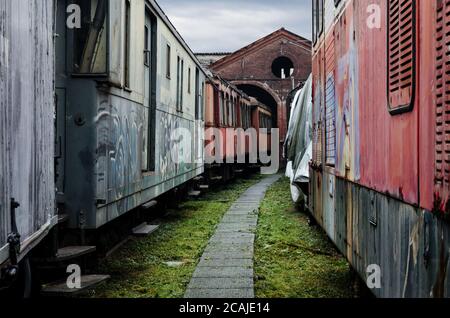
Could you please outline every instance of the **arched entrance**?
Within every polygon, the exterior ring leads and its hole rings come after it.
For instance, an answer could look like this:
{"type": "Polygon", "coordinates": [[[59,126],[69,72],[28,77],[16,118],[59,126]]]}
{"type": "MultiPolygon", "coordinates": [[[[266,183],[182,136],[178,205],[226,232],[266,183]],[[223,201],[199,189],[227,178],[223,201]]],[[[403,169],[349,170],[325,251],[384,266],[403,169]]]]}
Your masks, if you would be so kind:
{"type": "Polygon", "coordinates": [[[233,84],[237,86],[241,90],[248,95],[255,98],[260,102],[264,104],[269,107],[272,111],[273,125],[274,128],[281,128],[279,118],[280,120],[280,111],[282,108],[283,103],[276,93],[271,90],[271,88],[261,83],[254,81],[234,81],[233,84]]]}

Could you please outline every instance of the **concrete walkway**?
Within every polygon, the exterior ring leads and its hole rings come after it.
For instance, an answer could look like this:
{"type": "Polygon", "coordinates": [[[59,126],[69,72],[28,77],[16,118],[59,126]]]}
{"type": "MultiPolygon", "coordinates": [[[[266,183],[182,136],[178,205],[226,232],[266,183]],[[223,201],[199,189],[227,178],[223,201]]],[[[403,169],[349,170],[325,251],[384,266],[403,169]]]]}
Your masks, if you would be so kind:
{"type": "Polygon", "coordinates": [[[254,298],[254,278],[253,263],[255,235],[258,219],[259,206],[269,187],[279,179],[282,175],[274,175],[266,178],[262,181],[248,189],[232,206],[222,220],[210,241],[195,271],[185,294],[185,298],[254,298]]]}

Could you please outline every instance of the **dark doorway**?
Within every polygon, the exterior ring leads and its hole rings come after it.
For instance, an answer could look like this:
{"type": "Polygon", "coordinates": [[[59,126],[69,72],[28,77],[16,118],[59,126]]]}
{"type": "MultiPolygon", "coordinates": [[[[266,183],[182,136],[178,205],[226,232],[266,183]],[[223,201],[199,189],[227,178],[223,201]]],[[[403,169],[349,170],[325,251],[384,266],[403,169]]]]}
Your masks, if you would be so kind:
{"type": "Polygon", "coordinates": [[[260,102],[264,104],[270,108],[272,112],[272,116],[273,122],[272,124],[273,128],[278,128],[278,105],[276,101],[272,96],[272,95],[262,88],[254,85],[248,84],[243,84],[241,85],[237,85],[238,88],[248,95],[255,98],[260,102]]]}

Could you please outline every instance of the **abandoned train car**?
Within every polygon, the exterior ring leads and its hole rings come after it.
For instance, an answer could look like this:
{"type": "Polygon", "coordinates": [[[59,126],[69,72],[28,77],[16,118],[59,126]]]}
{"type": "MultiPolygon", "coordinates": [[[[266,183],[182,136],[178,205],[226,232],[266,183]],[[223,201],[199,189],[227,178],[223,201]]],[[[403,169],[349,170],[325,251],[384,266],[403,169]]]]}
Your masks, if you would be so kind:
{"type": "Polygon", "coordinates": [[[75,229],[97,229],[118,217],[189,181],[203,173],[204,95],[206,74],[189,48],[155,1],[137,0],[58,0],[57,22],[56,81],[57,103],[57,198],[61,213],[68,215],[69,227],[75,229]],[[82,21],[80,28],[67,28],[66,23],[71,3],[81,7],[82,21]],[[176,129],[183,129],[191,135],[174,136],[176,129]]]}
{"type": "MultiPolygon", "coordinates": [[[[0,8],[0,94],[0,290],[14,281],[21,272],[30,272],[29,252],[38,244],[57,223],[55,204],[53,155],[54,143],[54,66],[53,18],[54,10],[52,1],[0,1],[0,8]]],[[[31,286],[24,283],[20,288],[23,297],[29,295],[31,286]]]]}
{"type": "Polygon", "coordinates": [[[268,107],[254,98],[250,97],[233,85],[219,76],[213,75],[207,82],[206,90],[205,121],[205,145],[207,162],[206,167],[206,177],[212,180],[218,179],[226,181],[250,166],[260,164],[258,153],[270,153],[272,144],[271,138],[272,120],[272,110],[268,107]]]}
{"type": "Polygon", "coordinates": [[[311,166],[310,209],[316,218],[361,276],[366,277],[367,271],[380,270],[381,284],[372,290],[379,297],[450,297],[449,263],[450,231],[449,197],[450,181],[448,101],[450,94],[448,89],[450,56],[447,51],[449,45],[450,1],[391,0],[387,1],[349,0],[313,0],[314,30],[313,79],[313,158],[311,166]],[[381,11],[381,24],[377,25],[375,15],[381,11]]]}

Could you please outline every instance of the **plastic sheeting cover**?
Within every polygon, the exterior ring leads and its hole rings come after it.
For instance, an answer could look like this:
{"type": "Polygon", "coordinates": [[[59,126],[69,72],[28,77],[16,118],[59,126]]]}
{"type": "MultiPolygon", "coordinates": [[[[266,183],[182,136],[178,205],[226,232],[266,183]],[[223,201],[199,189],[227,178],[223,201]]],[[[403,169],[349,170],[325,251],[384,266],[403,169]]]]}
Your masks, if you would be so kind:
{"type": "MultiPolygon", "coordinates": [[[[309,163],[312,157],[312,76],[310,76],[302,89],[297,92],[291,106],[291,114],[288,132],[284,147],[285,152],[288,163],[286,174],[291,179],[291,184],[304,183],[309,182],[309,163]]],[[[294,201],[297,196],[293,194],[294,201]]]]}

